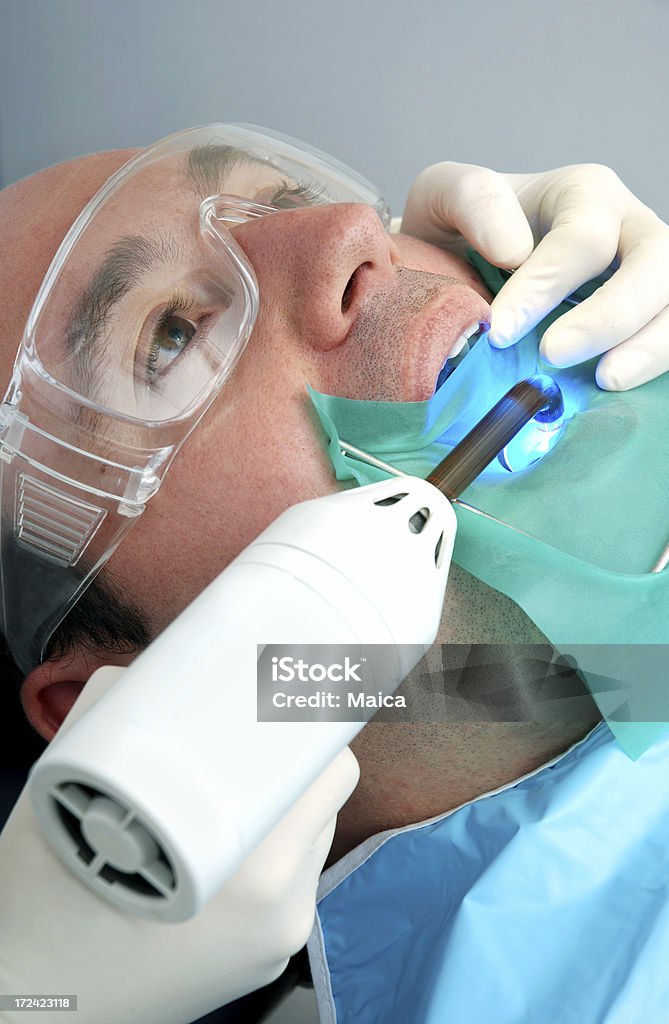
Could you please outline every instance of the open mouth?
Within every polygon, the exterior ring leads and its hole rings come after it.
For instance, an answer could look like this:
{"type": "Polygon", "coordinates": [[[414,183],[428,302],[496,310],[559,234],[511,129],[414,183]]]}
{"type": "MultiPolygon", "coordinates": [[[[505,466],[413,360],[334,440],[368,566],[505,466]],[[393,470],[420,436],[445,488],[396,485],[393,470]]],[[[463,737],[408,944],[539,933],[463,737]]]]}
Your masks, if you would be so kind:
{"type": "Polygon", "coordinates": [[[435,393],[439,390],[482,336],[490,330],[490,324],[486,321],[476,321],[467,328],[460,336],[450,350],[446,359],[438,375],[435,387],[435,393]]]}

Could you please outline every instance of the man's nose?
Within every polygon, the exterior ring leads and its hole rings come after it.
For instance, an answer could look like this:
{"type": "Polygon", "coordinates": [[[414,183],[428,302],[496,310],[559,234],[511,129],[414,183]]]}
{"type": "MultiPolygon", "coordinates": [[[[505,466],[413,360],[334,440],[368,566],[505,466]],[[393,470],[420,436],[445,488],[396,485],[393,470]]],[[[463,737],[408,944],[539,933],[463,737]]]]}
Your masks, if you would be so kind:
{"type": "Polygon", "coordinates": [[[280,316],[281,321],[307,339],[310,345],[320,351],[329,351],[344,342],[364,300],[392,283],[399,258],[395,245],[373,208],[360,204],[330,204],[314,208],[280,211],[234,227],[233,234],[253,265],[259,283],[261,316],[280,316]]]}

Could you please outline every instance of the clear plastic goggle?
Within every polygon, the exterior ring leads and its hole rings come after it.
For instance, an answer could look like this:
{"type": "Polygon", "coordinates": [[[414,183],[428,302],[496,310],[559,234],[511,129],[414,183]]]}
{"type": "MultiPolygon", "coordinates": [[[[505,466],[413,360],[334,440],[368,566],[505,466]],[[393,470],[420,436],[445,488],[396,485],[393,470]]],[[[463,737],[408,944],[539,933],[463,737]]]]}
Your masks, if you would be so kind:
{"type": "Polygon", "coordinates": [[[387,227],[391,215],[375,187],[340,162],[295,140],[250,126],[212,125],[176,133],[140,154],[115,173],[79,215],[57,252],[29,316],[4,404],[0,408],[0,562],[4,635],[17,662],[25,672],[40,661],[49,638],[157,490],[178,449],[223,387],[251,334],[258,309],[258,284],[252,267],[227,226],[288,208],[335,202],[357,202],[373,206],[387,227]]]}

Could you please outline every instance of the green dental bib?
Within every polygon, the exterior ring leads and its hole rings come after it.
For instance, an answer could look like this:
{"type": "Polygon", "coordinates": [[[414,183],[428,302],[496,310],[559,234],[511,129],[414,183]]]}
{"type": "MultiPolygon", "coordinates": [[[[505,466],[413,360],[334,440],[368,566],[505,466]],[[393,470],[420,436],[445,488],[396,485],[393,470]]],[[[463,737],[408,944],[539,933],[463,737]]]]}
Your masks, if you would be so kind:
{"type": "MultiPolygon", "coordinates": [[[[413,403],[358,401],[309,392],[329,439],[329,454],[339,480],[366,484],[385,477],[385,472],[340,454],[339,437],[408,473],[425,476],[514,383],[537,372],[548,372],[564,390],[566,422],[557,444],[538,464],[511,475],[495,461],[466,491],[461,499],[501,520],[502,524],[457,505],[458,530],[453,561],[518,604],[557,648],[574,656],[605,718],[628,755],[636,758],[669,726],[669,615],[669,569],[653,575],[650,571],[669,539],[669,373],[633,391],[618,394],[600,391],[594,382],[594,360],[564,371],[546,367],[538,358],[538,339],[550,323],[570,307],[563,304],[511,349],[497,350],[481,339],[429,401],[413,403]]],[[[474,252],[469,256],[491,291],[498,292],[506,278],[474,252]]],[[[576,291],[575,298],[584,299],[602,283],[596,280],[576,291]]]]}

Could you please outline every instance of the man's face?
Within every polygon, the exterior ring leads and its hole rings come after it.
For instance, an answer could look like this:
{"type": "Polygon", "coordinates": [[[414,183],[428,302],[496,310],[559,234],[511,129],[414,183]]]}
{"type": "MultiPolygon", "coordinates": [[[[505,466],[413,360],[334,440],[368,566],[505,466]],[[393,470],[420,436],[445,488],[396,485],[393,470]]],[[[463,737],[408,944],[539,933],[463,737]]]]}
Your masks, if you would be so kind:
{"type": "MultiPolygon", "coordinates": [[[[259,285],[260,307],[253,333],[231,377],[177,457],[158,493],[107,566],[146,614],[154,629],[163,628],[234,556],[289,505],[333,491],[337,486],[326,456],[324,441],[307,393],[307,383],[322,392],[358,399],[421,401],[432,395],[439,371],[458,338],[474,324],[489,319],[488,294],[472,268],[454,256],[403,235],[388,236],[374,210],[361,205],[341,204],[282,211],[232,227],[232,233],[253,266],[259,285]]],[[[186,198],[176,171],[162,170],[123,192],[89,234],[82,252],[92,276],[114,239],[128,235],[165,236],[174,217],[196,220],[200,197],[191,191],[186,198]]],[[[241,161],[217,185],[217,190],[267,203],[272,184],[259,166],[241,161]]],[[[82,298],[73,283],[70,294],[65,286],[57,298],[64,311],[82,298]]],[[[197,316],[181,313],[174,325],[178,331],[197,316]]],[[[132,293],[123,299],[131,321],[132,293]]]]}

